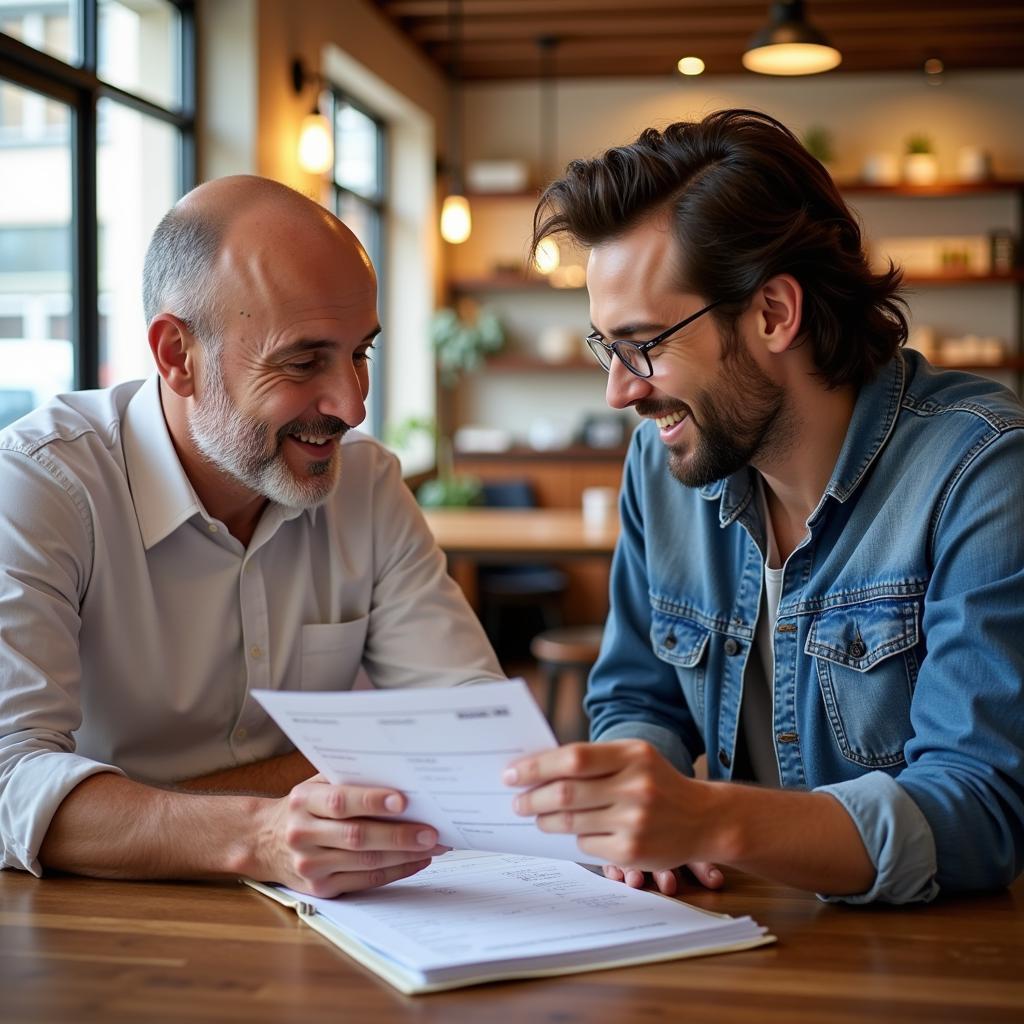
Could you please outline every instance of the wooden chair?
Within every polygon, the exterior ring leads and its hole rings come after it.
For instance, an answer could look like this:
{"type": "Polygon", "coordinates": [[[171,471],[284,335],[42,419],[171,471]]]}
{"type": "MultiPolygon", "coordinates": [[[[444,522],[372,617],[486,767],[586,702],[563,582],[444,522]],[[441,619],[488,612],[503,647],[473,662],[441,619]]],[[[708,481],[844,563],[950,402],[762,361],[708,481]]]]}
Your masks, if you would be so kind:
{"type": "Polygon", "coordinates": [[[601,626],[581,626],[547,630],[534,637],[531,643],[531,653],[538,663],[546,683],[545,714],[554,729],[555,725],[559,688],[564,675],[575,679],[579,702],[573,728],[564,738],[569,740],[586,739],[588,727],[581,707],[589,673],[599,654],[603,631],[601,626]]]}

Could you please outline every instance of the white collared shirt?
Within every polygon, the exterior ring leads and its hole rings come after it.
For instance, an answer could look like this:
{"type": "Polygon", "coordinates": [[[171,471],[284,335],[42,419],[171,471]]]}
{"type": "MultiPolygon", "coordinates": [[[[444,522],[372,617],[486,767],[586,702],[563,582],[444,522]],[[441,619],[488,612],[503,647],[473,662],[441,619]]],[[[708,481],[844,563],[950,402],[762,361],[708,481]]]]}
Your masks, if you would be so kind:
{"type": "Polygon", "coordinates": [[[74,393],[56,399],[0,434],[0,866],[40,871],[37,852],[57,806],[74,787],[93,773],[115,770],[145,783],[166,784],[286,753],[292,746],[251,697],[253,688],[328,690],[349,689],[362,666],[376,687],[443,686],[504,678],[478,622],[446,571],[445,562],[403,481],[396,459],[372,439],[352,430],[343,438],[341,482],[326,504],[306,512],[269,504],[247,548],[204,510],[179,462],[162,414],[157,377],[100,391],[74,393]]]}

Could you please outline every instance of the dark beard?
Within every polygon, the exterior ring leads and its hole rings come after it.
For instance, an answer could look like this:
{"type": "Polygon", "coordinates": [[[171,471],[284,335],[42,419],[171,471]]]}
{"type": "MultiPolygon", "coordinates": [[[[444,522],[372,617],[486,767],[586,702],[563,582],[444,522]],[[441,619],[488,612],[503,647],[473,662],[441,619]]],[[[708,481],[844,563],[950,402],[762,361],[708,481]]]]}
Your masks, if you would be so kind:
{"type": "MultiPolygon", "coordinates": [[[[740,348],[724,357],[718,387],[699,392],[699,406],[702,411],[701,424],[690,416],[697,435],[694,445],[681,450],[669,448],[668,464],[670,472],[686,487],[699,488],[727,477],[749,465],[755,457],[764,455],[767,450],[778,450],[786,444],[781,414],[785,405],[786,391],[767,377],[745,349],[740,348]]],[[[690,411],[681,403],[674,403],[674,409],[690,411]]],[[[646,412],[638,402],[637,410],[646,412]]]]}

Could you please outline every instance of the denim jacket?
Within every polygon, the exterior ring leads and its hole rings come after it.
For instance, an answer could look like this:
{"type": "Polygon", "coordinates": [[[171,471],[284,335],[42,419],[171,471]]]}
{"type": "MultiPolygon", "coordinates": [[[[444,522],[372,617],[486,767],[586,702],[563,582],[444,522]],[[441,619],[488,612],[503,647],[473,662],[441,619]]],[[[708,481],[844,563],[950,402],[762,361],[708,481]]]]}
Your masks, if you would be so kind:
{"type": "MultiPolygon", "coordinates": [[[[1008,884],[1021,872],[1024,848],[1024,408],[1009,391],[990,381],[967,374],[937,371],[914,352],[905,350],[861,390],[843,447],[822,499],[807,521],[809,535],[788,559],[774,637],[774,744],[783,787],[830,792],[852,816],[877,871],[873,887],[850,902],[929,900],[943,890],[976,890],[1008,884]]],[[[611,610],[586,701],[593,739],[637,737],[651,741],[684,773],[705,750],[711,779],[730,779],[736,759],[744,669],[753,654],[763,581],[765,531],[749,469],[699,490],[683,487],[668,471],[665,449],[650,421],[636,431],[626,465],[620,504],[622,530],[612,567],[611,610]]]]}

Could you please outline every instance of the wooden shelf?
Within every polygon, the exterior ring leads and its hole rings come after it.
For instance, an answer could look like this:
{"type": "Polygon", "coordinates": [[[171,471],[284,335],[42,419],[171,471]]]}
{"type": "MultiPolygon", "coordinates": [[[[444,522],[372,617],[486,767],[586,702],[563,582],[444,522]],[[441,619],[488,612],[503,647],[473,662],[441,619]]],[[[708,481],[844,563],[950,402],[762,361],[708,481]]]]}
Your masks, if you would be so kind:
{"type": "Polygon", "coordinates": [[[600,448],[579,444],[574,444],[567,447],[542,450],[520,445],[514,446],[501,452],[487,452],[455,451],[453,455],[453,461],[458,468],[469,462],[514,462],[518,461],[541,462],[561,462],[566,461],[605,462],[617,464],[622,462],[628,450],[628,444],[611,448],[600,448]]]}
{"type": "Polygon", "coordinates": [[[1024,356],[1019,357],[1007,357],[997,363],[969,361],[945,361],[937,359],[931,361],[936,368],[967,371],[972,372],[1024,372],[1024,356]]]}
{"type": "Polygon", "coordinates": [[[937,198],[991,194],[1024,191],[1024,181],[1007,179],[972,183],[942,182],[927,186],[918,186],[906,184],[888,185],[878,185],[854,182],[836,183],[842,193],[849,195],[937,198]]]}
{"type": "Polygon", "coordinates": [[[451,278],[448,283],[452,291],[466,294],[500,291],[530,291],[579,292],[586,290],[584,285],[569,287],[556,287],[546,277],[528,276],[510,272],[474,278],[451,278]]]}
{"type": "Polygon", "coordinates": [[[906,287],[935,287],[969,285],[1008,284],[1024,283],[1024,269],[1016,269],[1006,273],[975,274],[967,272],[956,272],[927,275],[919,274],[908,274],[904,276],[903,283],[906,287]]]}
{"type": "Polygon", "coordinates": [[[584,355],[564,361],[549,361],[529,354],[511,353],[503,355],[498,355],[488,358],[485,365],[485,372],[510,373],[530,372],[603,371],[597,360],[584,355]]]}

